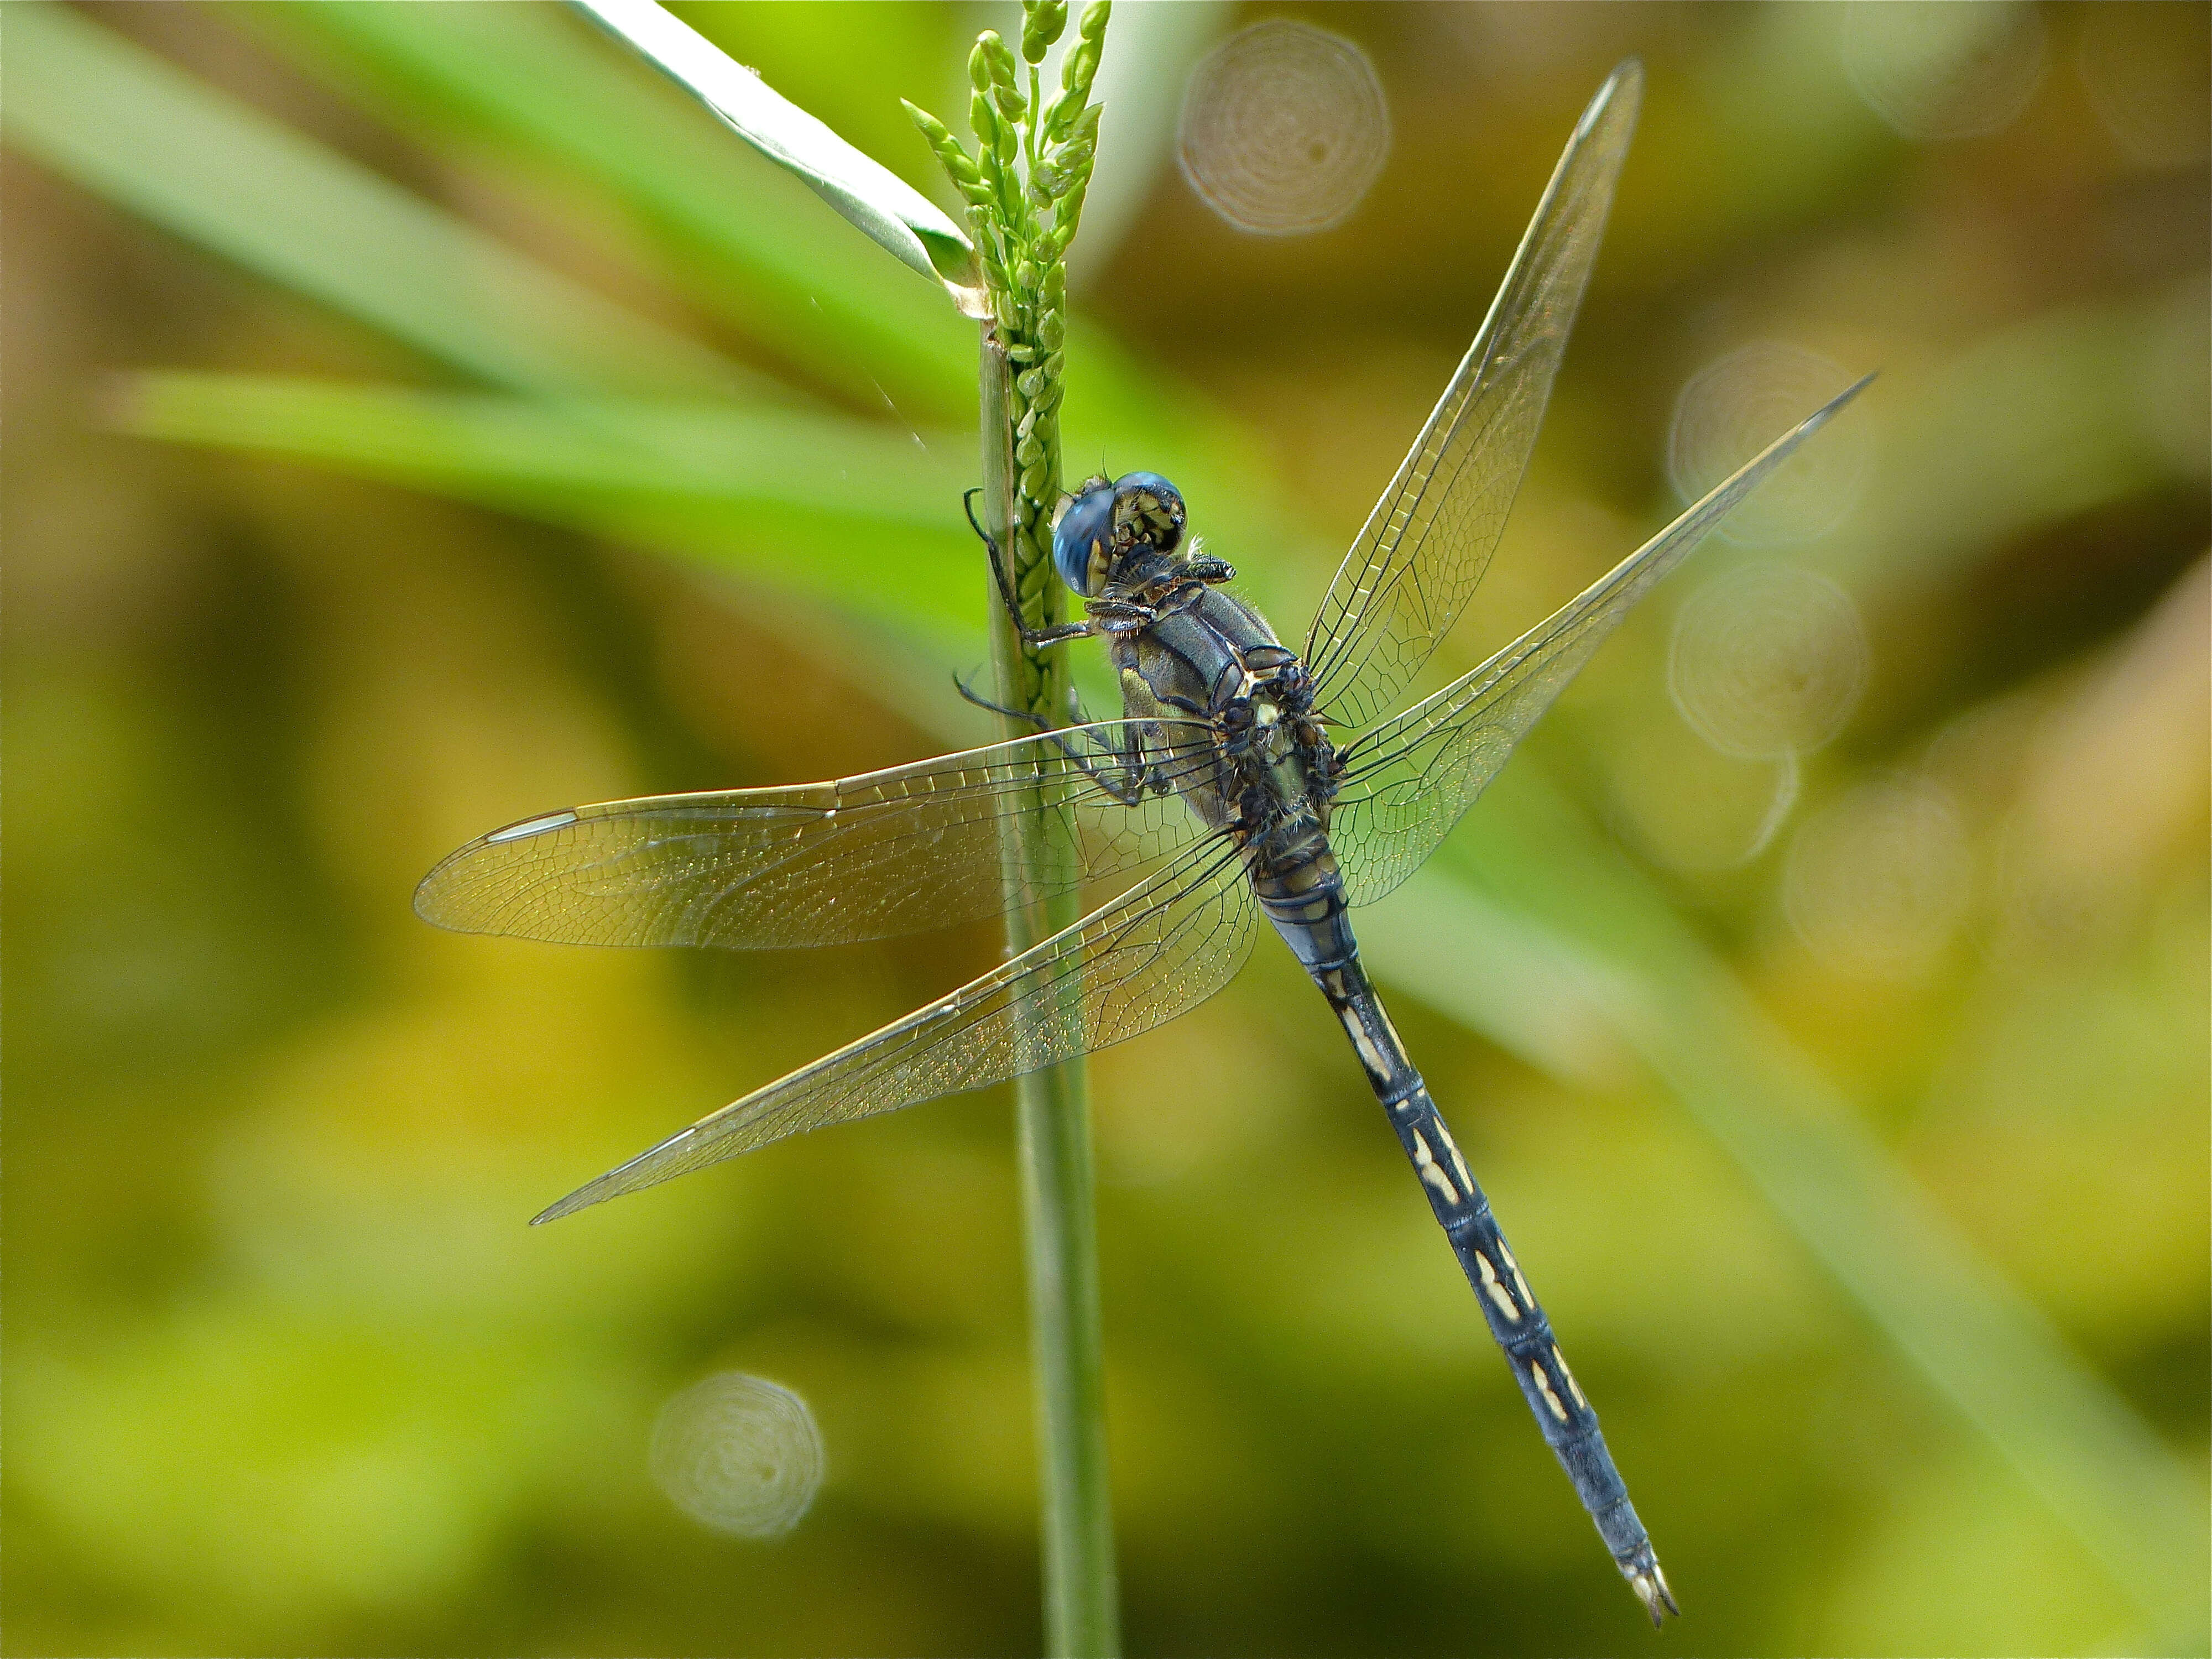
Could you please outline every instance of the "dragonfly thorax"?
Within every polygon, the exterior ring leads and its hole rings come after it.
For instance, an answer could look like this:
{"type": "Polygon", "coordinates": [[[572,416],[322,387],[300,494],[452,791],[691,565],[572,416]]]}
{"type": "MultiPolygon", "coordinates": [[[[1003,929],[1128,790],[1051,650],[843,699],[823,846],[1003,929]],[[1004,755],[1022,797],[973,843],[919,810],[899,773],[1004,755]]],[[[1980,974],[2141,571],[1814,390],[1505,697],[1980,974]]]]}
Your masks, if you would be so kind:
{"type": "Polygon", "coordinates": [[[1302,825],[1308,831],[1324,830],[1337,775],[1334,752],[1314,712],[1311,680],[1297,654],[1279,642],[1261,613],[1216,581],[1191,580],[1178,589],[1171,602],[1142,627],[1106,631],[1109,655],[1121,674],[1127,716],[1139,720],[1166,715],[1206,724],[1216,760],[1203,785],[1185,792],[1201,817],[1249,844],[1273,841],[1302,825]]]}
{"type": "Polygon", "coordinates": [[[1302,665],[1292,653],[1282,651],[1283,661],[1267,667],[1216,717],[1224,760],[1237,780],[1231,822],[1247,842],[1301,842],[1314,832],[1325,832],[1337,775],[1334,750],[1311,712],[1311,691],[1302,665]]]}

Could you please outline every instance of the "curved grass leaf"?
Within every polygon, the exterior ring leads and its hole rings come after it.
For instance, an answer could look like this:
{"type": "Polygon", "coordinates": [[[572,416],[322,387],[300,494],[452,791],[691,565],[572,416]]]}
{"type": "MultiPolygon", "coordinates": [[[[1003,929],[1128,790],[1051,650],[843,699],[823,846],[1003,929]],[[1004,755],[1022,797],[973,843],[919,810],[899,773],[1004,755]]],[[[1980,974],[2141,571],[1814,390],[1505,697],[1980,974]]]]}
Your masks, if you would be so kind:
{"type": "Polygon", "coordinates": [[[616,51],[565,8],[542,5],[391,4],[383,0],[324,0],[323,4],[246,8],[239,17],[280,48],[368,101],[404,129],[434,122],[599,185],[666,243],[672,270],[696,301],[728,320],[776,357],[862,404],[885,399],[945,418],[973,418],[975,335],[937,295],[864,254],[799,184],[730,144],[726,133],[667,83],[616,51]]]}
{"type": "MultiPolygon", "coordinates": [[[[342,51],[377,80],[421,91],[440,118],[477,122],[548,162],[586,172],[647,218],[684,224],[686,251],[699,257],[722,310],[772,352],[793,356],[864,402],[917,399],[945,416],[967,419],[974,409],[974,335],[924,290],[854,251],[813,210],[800,216],[781,195],[762,192],[714,131],[706,143],[622,74],[619,55],[578,50],[555,8],[333,0],[313,6],[256,9],[251,15],[276,39],[294,45],[311,36],[342,51]],[[916,324],[902,356],[892,336],[916,324]],[[786,247],[781,264],[763,252],[770,243],[786,247]]],[[[1224,542],[1274,550],[1294,563],[1324,555],[1298,517],[1283,511],[1284,494],[1259,444],[1158,360],[1133,351],[1079,313],[1069,318],[1067,349],[1076,386],[1066,407],[1064,447],[1073,465],[1115,473],[1139,465],[1166,469],[1224,542]]],[[[426,108],[404,98],[387,106],[394,119],[422,119],[426,108]]]]}
{"type": "Polygon", "coordinates": [[[984,315],[981,280],[969,238],[947,216],[909,185],[849,144],[823,123],[783,98],[653,0],[571,0],[576,6],[689,89],[752,146],[804,180],[858,228],[918,273],[943,283],[963,315],[984,315]]]}

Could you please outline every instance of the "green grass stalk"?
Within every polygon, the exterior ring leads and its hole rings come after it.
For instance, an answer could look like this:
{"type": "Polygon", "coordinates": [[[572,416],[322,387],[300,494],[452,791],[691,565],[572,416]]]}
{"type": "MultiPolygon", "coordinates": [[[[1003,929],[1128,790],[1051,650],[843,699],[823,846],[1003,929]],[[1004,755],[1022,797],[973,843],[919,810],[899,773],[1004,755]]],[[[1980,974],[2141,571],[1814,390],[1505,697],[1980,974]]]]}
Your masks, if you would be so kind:
{"type": "MultiPolygon", "coordinates": [[[[1015,1079],[1040,1470],[1046,1652],[1056,1659],[1109,1659],[1119,1650],[1117,1593],[1104,1424],[1103,1341],[1086,1062],[1080,1057],[1015,1079]]],[[[986,521],[1009,555],[1019,544],[1012,368],[1003,343],[988,332],[982,344],[980,398],[986,521]]],[[[1024,874],[1069,853],[1071,840],[1041,835],[1036,817],[1011,817],[1002,860],[1013,903],[1008,911],[1007,951],[1017,955],[1079,919],[1081,907],[1073,893],[1040,903],[1027,892],[1024,874]]],[[[997,700],[1005,707],[1047,714],[1066,703],[1066,667],[1061,653],[1026,652],[993,586],[988,599],[997,619],[993,638],[997,700]]],[[[1052,570],[1044,560],[1015,569],[1008,572],[1024,603],[1038,599],[1033,623],[1049,623],[1052,570]]],[[[1035,728],[1014,716],[1001,714],[1006,737],[1026,736],[1035,728]]]]}
{"type": "MultiPolygon", "coordinates": [[[[1041,1541],[1046,1651],[1055,1659],[1109,1659],[1119,1651],[1118,1603],[1104,1421],[1103,1341],[1087,1069],[1079,1058],[1018,1078],[1015,1085],[1041,1490],[1041,1541]]],[[[1002,548],[1012,550],[1018,540],[1010,368],[1002,343],[987,333],[981,352],[981,413],[986,513],[1002,548]]],[[[1044,712],[1065,706],[1065,668],[1059,653],[1026,653],[994,588],[988,599],[999,618],[992,634],[998,699],[1005,707],[1044,712]]],[[[1008,915],[1007,952],[1017,954],[1077,920],[1081,908],[1073,894],[1042,904],[1018,892],[1008,915]]],[[[1034,818],[1017,817],[1004,853],[1006,879],[1016,888],[1048,858],[1066,855],[1067,838],[1040,836],[1034,818]]],[[[1049,587],[1046,568],[1009,572],[1024,600],[1049,587]]],[[[1002,716],[1007,737],[1026,735],[1034,728],[1012,716],[1002,716]]]]}
{"type": "MultiPolygon", "coordinates": [[[[981,341],[979,397],[984,520],[1027,625],[1048,628],[1060,619],[1061,590],[1048,553],[1061,484],[1058,418],[1064,367],[1065,253],[1080,214],[1099,111],[1086,102],[1109,12],[1103,3],[1088,9],[1064,64],[1058,96],[1048,106],[1037,66],[1066,23],[1062,0],[1028,0],[1020,49],[1027,76],[994,32],[983,34],[971,59],[973,155],[939,122],[908,106],[966,201],[991,303],[981,341]]],[[[1103,1339],[1086,1062],[1079,1057],[1015,1080],[1041,1486],[1041,1547],[1046,1651],[1055,1659],[1109,1659],[1119,1652],[1118,1605],[1104,1419],[1103,1339]]],[[[1083,908],[1071,882],[1045,882],[1061,896],[1041,899],[1032,878],[1075,854],[1072,823],[1060,834],[1042,813],[1007,818],[1001,858],[1008,894],[1007,953],[1016,956],[1077,921],[1083,908]]],[[[986,587],[992,614],[995,692],[1006,737],[1026,737],[1072,707],[1065,652],[1027,648],[993,580],[986,587]]],[[[1073,1010],[1046,1008],[1029,1016],[1041,1024],[1073,1017],[1073,1010]]],[[[1080,982],[1067,979],[1060,994],[1079,998],[1080,982]]]]}

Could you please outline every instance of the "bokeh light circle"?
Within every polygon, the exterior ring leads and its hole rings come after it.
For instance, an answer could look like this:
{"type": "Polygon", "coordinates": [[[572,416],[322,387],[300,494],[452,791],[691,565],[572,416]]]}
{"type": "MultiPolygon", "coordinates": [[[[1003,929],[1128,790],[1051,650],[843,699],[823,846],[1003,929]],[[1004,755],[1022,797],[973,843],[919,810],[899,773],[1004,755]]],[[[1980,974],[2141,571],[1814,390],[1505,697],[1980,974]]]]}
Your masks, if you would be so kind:
{"type": "MultiPolygon", "coordinates": [[[[1699,499],[1797,423],[1847,387],[1855,378],[1830,359],[1801,347],[1774,341],[1753,341],[1710,362],[1690,378],[1677,398],[1669,432],[1668,462],[1671,483],[1685,503],[1699,499]]],[[[1862,410],[1856,418],[1832,422],[1765,478],[1719,525],[1716,534],[1745,546],[1782,545],[1811,540],[1832,529],[1849,514],[1862,493],[1873,454],[1874,428],[1862,410]]]]}
{"type": "Polygon", "coordinates": [[[1342,222],[1359,204],[1379,174],[1390,146],[1390,123],[1382,87],[1366,55],[1351,40],[1303,22],[1275,18],[1255,24],[1222,41],[1198,66],[1188,83],[1180,119],[1178,152],[1182,172],[1194,191],[1228,223],[1255,234],[1288,235],[1323,230],[1342,222]]]}
{"type": "Polygon", "coordinates": [[[825,1449],[811,1413],[801,1397],[775,1383],[736,1371],[710,1376],[670,1398],[656,1420],[649,1450],[649,1469],[655,1482],[680,1509],[713,1530],[748,1538],[775,1538],[790,1531],[809,1510],[823,1480],[825,1449]]]}
{"type": "Polygon", "coordinates": [[[1784,877],[1784,909],[1793,931],[1814,957],[1833,969],[1873,977],[1900,976],[1917,970],[1948,943],[1966,910],[1973,885],[1972,853],[1963,820],[1946,792],[1926,781],[1899,780],[1862,785],[1807,822],[1794,837],[1784,877]]]}
{"type": "Polygon", "coordinates": [[[1818,574],[1784,565],[1757,564],[1729,573],[1699,588],[1677,615],[1669,651],[1668,688],[1682,716],[1712,747],[1736,758],[1761,759],[1812,750],[1831,739],[1846,721],[1865,685],[1869,653],[1856,606],[1841,589],[1818,574]]]}
{"type": "Polygon", "coordinates": [[[2201,4],[2104,4],[2081,9],[2078,66],[2094,111],[2131,159],[2148,167],[2181,167],[2201,162],[2212,148],[2212,31],[2207,30],[2208,9],[2201,4]]]}
{"type": "Polygon", "coordinates": [[[2009,0],[1855,0],[1844,10],[1841,46],[1845,73],[1863,101],[1899,135],[1921,141],[1960,138],[1997,131],[2020,115],[2042,79],[2046,53],[2045,27],[2035,7],[2009,0]]]}

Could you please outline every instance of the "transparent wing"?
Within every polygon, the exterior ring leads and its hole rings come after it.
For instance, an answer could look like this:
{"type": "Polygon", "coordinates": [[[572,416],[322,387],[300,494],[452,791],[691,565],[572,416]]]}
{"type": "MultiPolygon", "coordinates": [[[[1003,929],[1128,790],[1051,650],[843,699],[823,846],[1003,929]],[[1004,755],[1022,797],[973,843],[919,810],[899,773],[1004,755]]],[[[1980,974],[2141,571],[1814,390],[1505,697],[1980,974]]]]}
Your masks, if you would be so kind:
{"type": "Polygon", "coordinates": [[[447,857],[420,884],[414,904],[423,919],[451,929],[576,944],[787,948],[899,936],[1000,914],[1007,908],[1000,860],[1000,834],[1014,819],[1036,819],[1045,866],[1032,872],[1032,890],[1055,894],[1134,872],[1202,836],[1206,828],[1173,792],[1215,758],[1204,726],[1181,721],[1109,721],[1068,728],[850,778],[805,785],[657,797],[581,806],[525,821],[483,836],[447,857]]]}
{"type": "Polygon", "coordinates": [[[1338,570],[1313,624],[1304,655],[1323,714],[1340,726],[1362,726],[1391,708],[1454,623],[1494,552],[1525,469],[1601,234],[1640,100],[1642,70],[1633,59],[1620,67],[1588,106],[1565,149],[1489,312],[1462,363],[1338,570]]]}
{"type": "Polygon", "coordinates": [[[1228,982],[1249,953],[1257,910],[1241,859],[1229,842],[1216,837],[1193,849],[1128,893],[960,990],[721,1109],[562,1200],[535,1218],[545,1222],[802,1132],[896,1109],[948,1093],[982,1087],[1133,1036],[1192,1008],[1228,982]]]}
{"type": "Polygon", "coordinates": [[[1331,817],[1329,836],[1352,904],[1368,903],[1388,893],[1421,864],[1483,790],[1531,726],[1643,595],[1676,565],[1720,520],[1867,384],[1871,376],[1853,386],[1771,445],[1582,594],[1468,675],[1361,736],[1342,751],[1343,777],[1331,817]]]}

